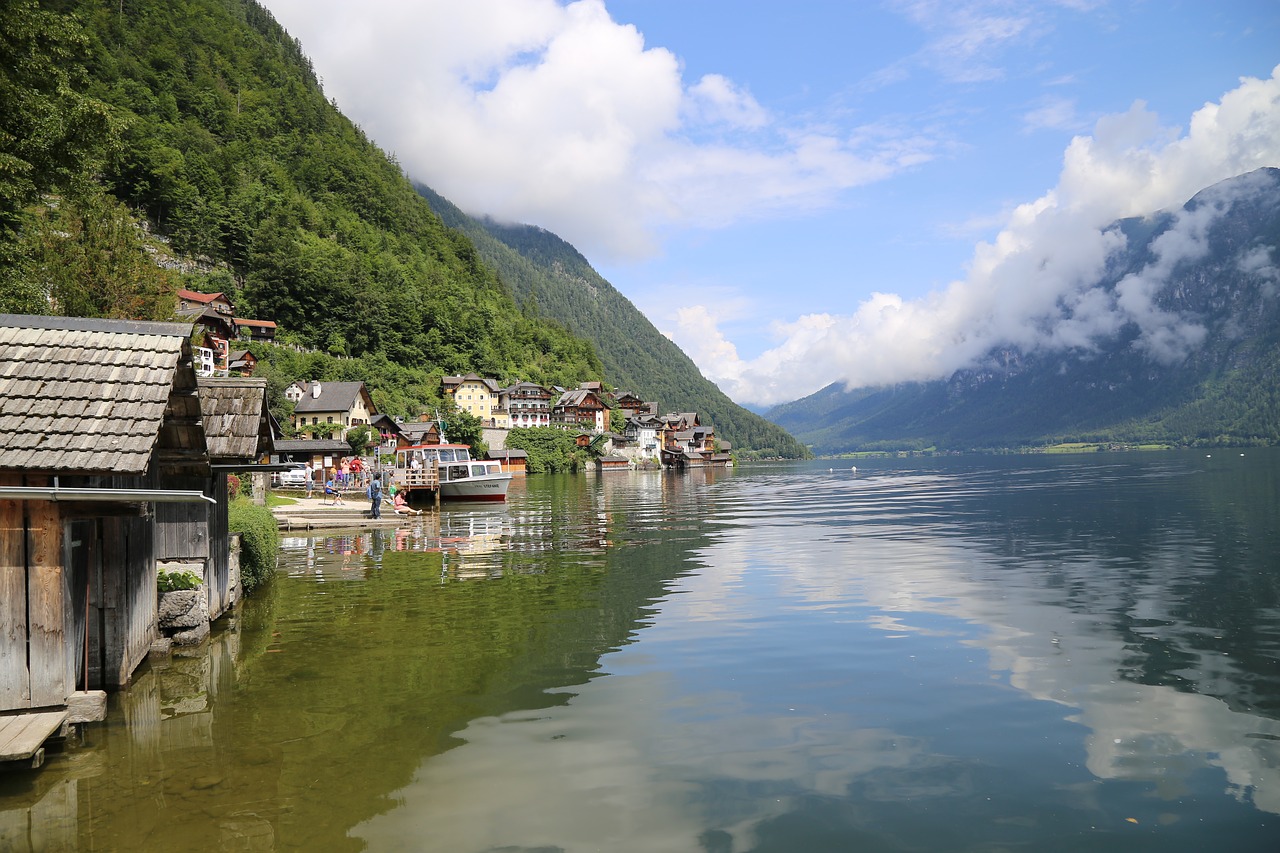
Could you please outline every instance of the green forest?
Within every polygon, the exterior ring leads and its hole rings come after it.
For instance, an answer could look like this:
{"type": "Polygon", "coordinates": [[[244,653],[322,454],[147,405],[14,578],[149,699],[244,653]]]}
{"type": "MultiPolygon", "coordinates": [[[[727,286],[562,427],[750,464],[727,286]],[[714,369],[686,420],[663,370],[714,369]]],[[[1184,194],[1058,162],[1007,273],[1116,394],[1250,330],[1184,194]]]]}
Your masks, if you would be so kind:
{"type": "Polygon", "coordinates": [[[265,353],[280,373],[300,369],[302,379],[362,378],[374,384],[393,415],[431,402],[440,375],[470,371],[561,385],[605,377],[592,345],[545,318],[533,320],[518,311],[508,290],[463,234],[442,225],[396,164],[326,100],[301,47],[256,3],[197,0],[110,3],[9,1],[0,24],[0,145],[0,309],[11,312],[166,319],[172,315],[176,287],[228,293],[240,315],[273,319],[285,330],[284,340],[326,355],[302,360],[265,353]]]}
{"type": "Polygon", "coordinates": [[[593,342],[610,380],[619,388],[660,403],[665,411],[694,411],[716,428],[717,435],[731,442],[740,456],[799,458],[808,455],[808,450],[782,428],[734,403],[718,387],[703,377],[692,360],[662,333],[622,294],[595,271],[575,248],[554,234],[533,226],[499,224],[489,219],[475,220],[428,188],[418,187],[445,223],[468,234],[482,256],[507,282],[524,312],[532,317],[549,318],[593,342]]]}
{"type": "Polygon", "coordinates": [[[293,379],[360,379],[368,383],[381,410],[404,417],[440,404],[438,377],[467,372],[568,388],[590,379],[651,390],[665,410],[699,411],[741,449],[800,456],[805,450],[782,430],[731,404],[684,359],[646,356],[642,349],[601,360],[601,341],[512,292],[512,270],[496,266],[464,231],[445,225],[398,165],[328,101],[303,48],[252,0],[5,0],[0,38],[0,312],[170,319],[177,287],[228,294],[240,316],[275,320],[283,341],[308,351],[305,357],[256,347],[274,389],[293,379]],[[635,379],[657,371],[647,385],[635,379]]]}

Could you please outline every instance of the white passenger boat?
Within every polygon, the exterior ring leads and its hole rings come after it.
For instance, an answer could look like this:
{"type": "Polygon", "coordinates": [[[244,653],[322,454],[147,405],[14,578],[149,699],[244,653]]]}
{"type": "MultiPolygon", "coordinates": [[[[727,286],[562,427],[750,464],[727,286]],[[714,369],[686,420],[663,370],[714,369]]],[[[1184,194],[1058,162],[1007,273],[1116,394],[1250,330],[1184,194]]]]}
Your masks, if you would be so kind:
{"type": "Polygon", "coordinates": [[[397,450],[393,479],[399,489],[405,489],[410,496],[416,491],[438,491],[442,500],[504,501],[513,474],[501,471],[501,465],[498,461],[472,460],[469,446],[458,444],[437,444],[402,447],[397,450]]]}

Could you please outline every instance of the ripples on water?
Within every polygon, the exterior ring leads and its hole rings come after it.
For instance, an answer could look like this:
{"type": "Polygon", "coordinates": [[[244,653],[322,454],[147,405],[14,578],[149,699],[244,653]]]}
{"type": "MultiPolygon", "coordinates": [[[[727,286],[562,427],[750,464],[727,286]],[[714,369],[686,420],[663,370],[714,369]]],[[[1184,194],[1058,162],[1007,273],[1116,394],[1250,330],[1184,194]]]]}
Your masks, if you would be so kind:
{"type": "Polygon", "coordinates": [[[690,473],[528,478],[502,507],[452,508],[399,529],[288,539],[278,581],[197,659],[144,673],[83,747],[53,759],[34,788],[0,780],[0,830],[61,809],[47,837],[74,839],[82,849],[410,850],[481,851],[1211,850],[1280,850],[1280,453],[1254,450],[1249,457],[1160,454],[862,461],[857,472],[824,463],[690,473]]]}

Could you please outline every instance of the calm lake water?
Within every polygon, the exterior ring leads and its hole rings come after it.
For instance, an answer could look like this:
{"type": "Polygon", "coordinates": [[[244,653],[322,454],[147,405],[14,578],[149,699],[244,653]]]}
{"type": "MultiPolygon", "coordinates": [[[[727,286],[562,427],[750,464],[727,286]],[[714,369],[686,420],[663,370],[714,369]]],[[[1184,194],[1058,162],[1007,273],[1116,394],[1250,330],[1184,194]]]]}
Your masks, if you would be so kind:
{"type": "Polygon", "coordinates": [[[0,849],[410,851],[537,853],[593,851],[1266,851],[1280,850],[1280,450],[867,460],[748,467],[732,471],[527,478],[501,507],[451,509],[400,530],[287,539],[278,580],[196,654],[142,670],[132,689],[113,698],[110,719],[36,772],[0,774],[0,849]]]}

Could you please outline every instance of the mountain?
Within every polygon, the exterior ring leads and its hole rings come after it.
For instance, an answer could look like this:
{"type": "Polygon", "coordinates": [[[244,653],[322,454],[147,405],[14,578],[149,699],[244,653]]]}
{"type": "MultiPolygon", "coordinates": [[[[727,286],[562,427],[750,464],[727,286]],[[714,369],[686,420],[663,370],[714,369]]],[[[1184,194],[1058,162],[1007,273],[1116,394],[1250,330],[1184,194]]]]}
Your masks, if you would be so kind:
{"type": "Polygon", "coordinates": [[[749,449],[759,456],[803,457],[808,451],[783,429],[732,401],[700,373],[694,362],[595,270],[574,247],[556,235],[534,226],[502,224],[488,218],[472,218],[429,188],[419,184],[418,189],[445,223],[468,236],[485,262],[496,270],[528,316],[550,318],[593,343],[610,384],[661,404],[664,411],[697,411],[703,422],[714,425],[717,435],[733,443],[734,449],[749,449]]]}
{"type": "Polygon", "coordinates": [[[697,411],[738,449],[791,457],[807,451],[780,428],[735,406],[567,245],[544,233],[550,266],[526,258],[468,220],[442,221],[398,165],[327,99],[301,44],[253,0],[132,0],[120,4],[83,0],[11,0],[0,24],[0,140],[0,311],[162,319],[172,313],[175,288],[228,293],[241,315],[277,321],[284,341],[325,356],[293,356],[278,348],[260,355],[275,378],[366,381],[383,409],[403,416],[439,405],[439,375],[472,372],[566,386],[599,379],[650,395],[668,408],[697,411]],[[568,310],[595,292],[590,311],[568,310]]]}
{"type": "Polygon", "coordinates": [[[940,380],[883,387],[846,389],[837,382],[803,399],[773,408],[767,416],[821,453],[898,448],[974,449],[1041,445],[1062,442],[1155,442],[1188,445],[1280,443],[1280,187],[1280,169],[1262,169],[1204,189],[1180,209],[1117,222],[1111,227],[1125,237],[1125,247],[1111,258],[1106,273],[1094,286],[1110,301],[1144,296],[1143,316],[1073,348],[1005,347],[990,350],[979,364],[940,380]]]}
{"type": "Polygon", "coordinates": [[[250,0],[133,0],[121,4],[76,0],[13,0],[0,24],[0,47],[18,69],[38,69],[0,87],[0,130],[35,128],[9,150],[10,133],[0,132],[0,162],[16,153],[26,167],[0,170],[0,199],[22,201],[19,226],[0,230],[7,263],[0,272],[18,286],[0,289],[0,309],[76,313],[172,314],[175,287],[228,293],[242,316],[275,320],[289,342],[357,364],[312,364],[303,378],[353,379],[413,386],[412,401],[421,407],[438,387],[438,374],[474,371],[565,384],[604,377],[592,346],[555,323],[529,319],[465,235],[444,226],[397,165],[327,99],[303,50],[260,5],[250,0]],[[97,120],[99,145],[64,132],[88,116],[97,120]],[[137,264],[122,268],[116,257],[158,258],[144,276],[137,264]],[[21,184],[10,177],[39,171],[42,179],[21,184]],[[39,151],[46,136],[58,142],[52,155],[39,151]],[[124,294],[137,273],[147,284],[124,294]],[[74,86],[78,101],[62,96],[74,86]]]}

